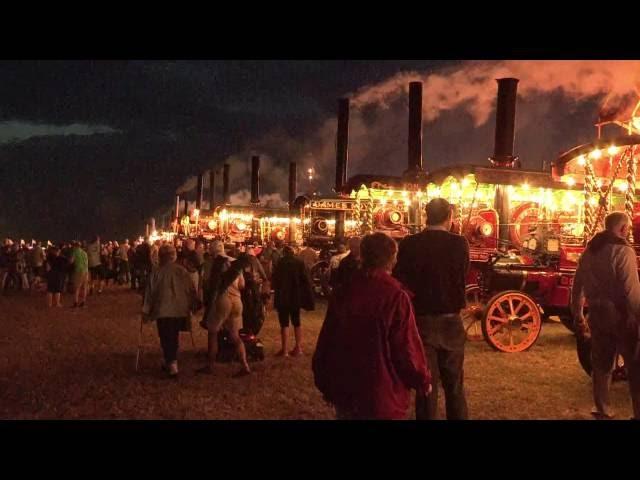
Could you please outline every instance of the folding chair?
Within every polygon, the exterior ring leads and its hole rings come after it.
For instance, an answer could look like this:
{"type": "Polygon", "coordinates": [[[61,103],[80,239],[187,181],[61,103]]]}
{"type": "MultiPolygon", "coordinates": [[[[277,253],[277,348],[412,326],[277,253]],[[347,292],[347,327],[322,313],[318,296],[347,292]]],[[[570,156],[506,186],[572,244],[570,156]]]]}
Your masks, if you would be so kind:
{"type": "MultiPolygon", "coordinates": [[[[144,323],[142,315],[140,315],[140,327],[138,341],[138,346],[136,355],[135,366],[135,371],[138,372],[140,360],[144,345],[143,346],[142,339],[143,329],[144,323]]],[[[189,325],[190,328],[188,332],[191,336],[192,346],[193,350],[196,350],[195,340],[193,334],[193,322],[190,320],[189,325]]],[[[180,331],[179,333],[188,333],[180,331]]]]}

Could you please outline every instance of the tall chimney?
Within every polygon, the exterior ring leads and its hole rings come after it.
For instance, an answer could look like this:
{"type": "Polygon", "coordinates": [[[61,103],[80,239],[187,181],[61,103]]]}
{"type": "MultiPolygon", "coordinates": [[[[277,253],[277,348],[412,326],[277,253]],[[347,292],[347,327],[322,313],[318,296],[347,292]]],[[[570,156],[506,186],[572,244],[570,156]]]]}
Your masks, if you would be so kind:
{"type": "Polygon", "coordinates": [[[215,181],[216,177],[215,170],[211,169],[209,173],[209,190],[210,206],[210,210],[213,211],[215,207],[215,181]]]}
{"type": "MultiPolygon", "coordinates": [[[[338,117],[336,147],[336,181],[335,189],[339,196],[347,182],[348,153],[349,131],[349,116],[350,102],[348,98],[341,98],[338,102],[338,117]]],[[[337,211],[335,219],[335,234],[336,240],[340,240],[344,238],[345,212],[337,211]]]]}
{"type": "MultiPolygon", "coordinates": [[[[426,173],[423,167],[422,145],[423,139],[422,96],[422,82],[410,82],[409,87],[409,109],[408,132],[408,156],[407,169],[404,173],[403,177],[407,188],[411,190],[421,190],[426,182],[426,173]]],[[[422,214],[420,202],[415,203],[411,202],[408,207],[409,224],[411,233],[417,233],[422,227],[422,214]]]]}
{"type": "Polygon", "coordinates": [[[348,152],[349,132],[349,115],[350,103],[348,98],[341,98],[338,102],[338,122],[337,129],[336,152],[336,184],[335,188],[337,193],[340,193],[347,181],[348,152]]]}
{"type": "Polygon", "coordinates": [[[203,192],[204,180],[204,173],[199,173],[197,179],[197,188],[196,207],[198,210],[202,209],[203,192]]]}
{"type": "Polygon", "coordinates": [[[228,164],[224,164],[223,171],[223,202],[226,206],[230,202],[229,183],[230,165],[228,164]]]}
{"type": "Polygon", "coordinates": [[[260,156],[252,156],[251,171],[251,200],[250,200],[252,204],[259,204],[260,202],[259,180],[260,168],[260,156]]]}
{"type": "MultiPolygon", "coordinates": [[[[518,159],[513,153],[514,145],[517,90],[518,79],[512,78],[497,79],[498,89],[496,111],[496,121],[494,151],[494,155],[489,159],[493,167],[514,168],[518,159]]],[[[506,185],[497,185],[495,194],[494,207],[499,217],[499,248],[506,251],[509,247],[511,241],[509,224],[511,220],[510,201],[508,189],[506,185]]]]}
{"type": "Polygon", "coordinates": [[[175,215],[175,219],[179,219],[180,215],[180,200],[181,202],[180,195],[176,193],[175,215]]]}
{"type": "Polygon", "coordinates": [[[503,78],[497,79],[498,89],[496,111],[496,126],[495,131],[494,154],[490,159],[491,163],[495,166],[513,168],[518,158],[513,156],[514,144],[517,89],[519,80],[514,78],[503,78]]]}
{"type": "Polygon", "coordinates": [[[289,175],[289,184],[288,182],[289,190],[289,205],[291,210],[295,201],[297,192],[297,166],[296,162],[290,162],[289,175]]]}
{"type": "Polygon", "coordinates": [[[423,180],[426,174],[423,168],[422,145],[423,135],[422,110],[422,82],[411,82],[409,85],[409,113],[408,136],[408,167],[404,175],[407,180],[412,183],[418,183],[423,180]]]}
{"type": "Polygon", "coordinates": [[[294,162],[290,162],[289,175],[289,212],[290,216],[289,231],[289,242],[291,243],[296,240],[296,225],[294,221],[298,213],[295,208],[294,205],[296,199],[297,189],[297,164],[294,162]]]}

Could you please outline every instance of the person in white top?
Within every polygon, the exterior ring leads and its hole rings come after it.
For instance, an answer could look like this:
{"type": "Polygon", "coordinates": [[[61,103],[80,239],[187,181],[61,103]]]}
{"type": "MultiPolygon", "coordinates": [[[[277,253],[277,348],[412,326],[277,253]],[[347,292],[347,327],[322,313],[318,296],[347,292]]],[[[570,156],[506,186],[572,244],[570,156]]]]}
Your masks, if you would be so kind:
{"type": "Polygon", "coordinates": [[[125,239],[118,249],[117,257],[118,259],[118,273],[119,281],[127,284],[131,281],[131,277],[129,263],[128,254],[130,247],[128,239],[125,239]]]}
{"type": "Polygon", "coordinates": [[[97,284],[97,292],[101,294],[104,284],[104,272],[100,257],[101,247],[100,238],[97,236],[93,238],[91,243],[87,245],[87,249],[88,265],[90,273],[89,284],[89,294],[92,295],[97,284]]]}
{"type": "Polygon", "coordinates": [[[330,259],[329,266],[330,273],[337,269],[342,259],[348,256],[349,252],[347,249],[345,244],[339,243],[337,246],[337,254],[332,256],[330,259]]]}

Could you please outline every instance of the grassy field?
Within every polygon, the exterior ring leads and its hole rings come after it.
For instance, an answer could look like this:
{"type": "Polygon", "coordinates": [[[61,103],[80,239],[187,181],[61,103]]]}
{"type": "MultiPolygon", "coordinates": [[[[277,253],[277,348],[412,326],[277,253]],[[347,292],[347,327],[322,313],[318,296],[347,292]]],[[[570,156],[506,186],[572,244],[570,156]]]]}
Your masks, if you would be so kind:
{"type": "MultiPolygon", "coordinates": [[[[266,347],[267,360],[253,364],[254,375],[238,379],[230,378],[237,366],[221,364],[216,375],[203,377],[193,371],[203,363],[202,353],[206,347],[206,332],[194,324],[195,351],[188,334],[181,334],[180,378],[176,381],[166,379],[159,368],[161,354],[154,324],[145,326],[143,338],[146,345],[139,373],[133,371],[138,338],[140,298],[126,289],[112,288],[101,295],[90,297],[87,309],[46,309],[42,296],[15,294],[0,299],[0,419],[331,419],[334,411],[324,403],[314,386],[310,366],[312,350],[324,316],[324,304],[316,312],[303,314],[303,326],[307,341],[305,357],[283,359],[273,357],[279,346],[279,331],[276,315],[270,314],[260,335],[266,347]]],[[[484,342],[468,343],[465,370],[470,416],[475,419],[591,419],[590,381],[578,364],[573,336],[560,324],[546,322],[538,342],[530,351],[518,354],[503,354],[492,351],[484,342]]],[[[626,382],[613,385],[612,402],[620,418],[627,419],[631,414],[626,382]]]]}

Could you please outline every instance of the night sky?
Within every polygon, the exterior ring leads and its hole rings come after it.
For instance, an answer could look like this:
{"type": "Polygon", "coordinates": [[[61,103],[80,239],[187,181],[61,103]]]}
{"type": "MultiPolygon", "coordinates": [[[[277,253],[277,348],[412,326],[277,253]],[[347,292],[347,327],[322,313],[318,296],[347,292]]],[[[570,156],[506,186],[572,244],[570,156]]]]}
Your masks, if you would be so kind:
{"type": "MultiPolygon", "coordinates": [[[[317,168],[325,189],[332,181],[334,124],[337,99],[406,70],[429,71],[460,67],[461,62],[397,61],[27,61],[0,63],[0,75],[3,80],[0,95],[0,237],[53,239],[86,239],[95,234],[118,239],[142,233],[145,219],[163,208],[171,208],[176,190],[190,176],[228,160],[234,163],[232,191],[249,187],[245,170],[252,152],[264,156],[262,192],[287,194],[281,174],[291,160],[317,168]]],[[[552,92],[542,97],[531,97],[519,102],[517,149],[527,167],[537,168],[561,151],[590,139],[597,102],[574,102],[552,92]]],[[[375,173],[400,174],[406,163],[406,101],[383,108],[365,107],[360,115],[366,138],[356,130],[352,135],[350,175],[364,169],[375,173]]],[[[484,162],[491,153],[493,138],[493,116],[479,126],[461,108],[444,112],[437,120],[425,123],[424,156],[429,167],[452,163],[484,162]]]]}

